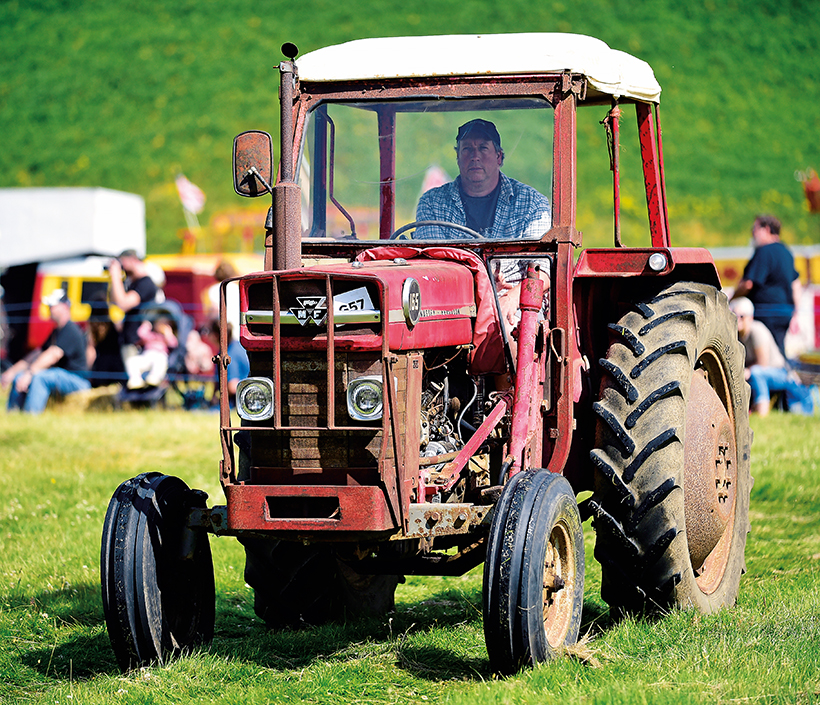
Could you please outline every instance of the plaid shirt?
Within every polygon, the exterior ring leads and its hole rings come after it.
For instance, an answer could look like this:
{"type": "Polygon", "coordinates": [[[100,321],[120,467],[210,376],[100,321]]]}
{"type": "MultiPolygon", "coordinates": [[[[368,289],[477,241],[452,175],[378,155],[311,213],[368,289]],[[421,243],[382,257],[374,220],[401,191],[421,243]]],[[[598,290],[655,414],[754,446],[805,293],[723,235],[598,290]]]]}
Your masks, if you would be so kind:
{"type": "MultiPolygon", "coordinates": [[[[493,226],[480,234],[492,239],[538,238],[548,231],[551,225],[551,210],[549,200],[535,189],[500,173],[500,189],[493,226]]],[[[460,175],[456,180],[425,192],[418,203],[416,217],[417,221],[438,220],[466,226],[466,215],[460,194],[460,175]]],[[[413,239],[456,240],[470,239],[469,235],[461,231],[443,226],[426,226],[416,229],[413,239]]],[[[526,275],[526,262],[508,259],[501,262],[499,270],[508,284],[518,284],[526,275]]]]}
{"type": "MultiPolygon", "coordinates": [[[[493,226],[484,235],[493,239],[536,238],[547,232],[551,223],[551,211],[548,199],[533,188],[500,173],[500,189],[493,226]]],[[[440,220],[466,226],[466,215],[459,191],[460,176],[453,181],[424,193],[418,203],[416,220],[440,220]]],[[[465,233],[450,228],[431,226],[418,229],[415,235],[416,239],[465,239],[465,233]]]]}

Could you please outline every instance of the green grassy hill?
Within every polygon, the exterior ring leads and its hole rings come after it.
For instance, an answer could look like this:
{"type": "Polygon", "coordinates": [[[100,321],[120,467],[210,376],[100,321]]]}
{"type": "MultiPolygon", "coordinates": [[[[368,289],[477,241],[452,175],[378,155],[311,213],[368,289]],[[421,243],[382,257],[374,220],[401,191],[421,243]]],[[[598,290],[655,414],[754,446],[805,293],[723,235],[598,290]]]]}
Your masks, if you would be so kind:
{"type": "MultiPolygon", "coordinates": [[[[360,0],[356,3],[309,0],[249,4],[235,0],[130,0],[5,0],[0,6],[0,186],[103,186],[143,194],[147,205],[149,252],[172,252],[179,249],[178,230],[186,225],[172,180],[182,171],[209,197],[202,222],[221,211],[250,205],[232,193],[230,153],[233,135],[247,128],[276,130],[277,65],[283,41],[294,41],[302,52],[360,37],[417,34],[559,31],[590,34],[650,62],[664,90],[661,103],[667,179],[674,243],[715,245],[746,244],[753,215],[760,211],[775,212],[784,222],[786,239],[792,242],[820,242],[820,216],[809,214],[795,171],[820,166],[820,84],[815,73],[820,62],[820,14],[811,0],[644,0],[507,1],[471,0],[360,0]]],[[[584,166],[581,189],[607,189],[609,174],[584,166]]]]}

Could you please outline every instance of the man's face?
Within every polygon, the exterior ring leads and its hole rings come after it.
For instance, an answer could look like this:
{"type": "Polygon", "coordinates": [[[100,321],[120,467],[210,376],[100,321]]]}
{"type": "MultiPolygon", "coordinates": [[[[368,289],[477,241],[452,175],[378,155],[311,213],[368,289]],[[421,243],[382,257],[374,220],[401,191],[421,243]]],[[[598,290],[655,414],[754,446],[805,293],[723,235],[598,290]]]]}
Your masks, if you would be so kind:
{"type": "Polygon", "coordinates": [[[748,332],[750,330],[753,319],[752,315],[735,312],[737,319],[738,328],[738,332],[741,336],[745,336],[748,332]]]}
{"type": "Polygon", "coordinates": [[[765,244],[770,234],[769,228],[763,226],[757,221],[755,221],[752,227],[752,235],[755,245],[765,244]]]}
{"type": "Polygon", "coordinates": [[[50,307],[50,319],[58,326],[63,326],[70,318],[70,308],[68,304],[64,303],[59,303],[50,307]]]}
{"type": "Polygon", "coordinates": [[[457,163],[465,191],[470,195],[486,195],[497,185],[502,159],[502,153],[496,149],[492,141],[480,137],[474,138],[467,137],[459,141],[457,149],[457,163]]]}
{"type": "Polygon", "coordinates": [[[123,270],[127,276],[132,277],[135,272],[135,268],[137,264],[140,260],[136,258],[129,256],[119,257],[119,261],[123,270]]]}

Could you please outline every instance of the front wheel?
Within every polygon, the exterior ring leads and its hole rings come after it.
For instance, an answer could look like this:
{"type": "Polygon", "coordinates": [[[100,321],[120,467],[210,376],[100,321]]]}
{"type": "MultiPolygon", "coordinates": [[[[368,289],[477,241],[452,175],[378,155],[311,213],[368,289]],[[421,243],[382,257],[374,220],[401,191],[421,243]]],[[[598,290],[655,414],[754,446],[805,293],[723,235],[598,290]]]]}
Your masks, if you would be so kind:
{"type": "Polygon", "coordinates": [[[508,676],[523,667],[551,659],[564,647],[577,642],[582,613],[584,586],[584,546],[582,525],[575,497],[569,482],[562,476],[543,470],[517,473],[508,483],[496,507],[490,534],[484,573],[483,604],[485,638],[491,665],[495,672],[508,676]]]}
{"type": "Polygon", "coordinates": [[[611,345],[600,363],[603,374],[599,400],[592,406],[597,416],[596,447],[590,454],[595,470],[595,493],[590,501],[597,533],[595,555],[602,567],[602,597],[617,612],[664,612],[673,607],[694,608],[707,614],[736,602],[741,574],[745,571],[744,553],[749,524],[750,468],[749,391],[744,379],[744,352],[737,335],[737,324],[724,295],[712,286],[682,281],[648,296],[637,296],[617,322],[610,324],[611,345]]]}
{"type": "Polygon", "coordinates": [[[205,531],[188,527],[186,521],[191,508],[205,506],[205,493],[190,490],[182,480],[154,472],[140,475],[123,483],[112,496],[104,522],[101,551],[101,575],[103,610],[110,639],[119,666],[124,671],[156,661],[163,663],[171,656],[209,642],[213,636],[215,613],[214,573],[208,537],[205,531]]]}

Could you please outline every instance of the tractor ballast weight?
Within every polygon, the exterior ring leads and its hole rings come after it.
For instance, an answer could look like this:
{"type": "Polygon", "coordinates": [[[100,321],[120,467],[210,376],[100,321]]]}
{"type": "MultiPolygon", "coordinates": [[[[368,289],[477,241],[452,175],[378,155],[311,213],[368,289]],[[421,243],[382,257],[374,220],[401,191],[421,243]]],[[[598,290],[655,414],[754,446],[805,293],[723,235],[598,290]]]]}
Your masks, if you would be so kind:
{"type": "MultiPolygon", "coordinates": [[[[103,537],[102,564],[106,620],[122,668],[160,659],[207,641],[213,630],[213,584],[206,533],[236,536],[246,549],[245,579],[255,592],[255,611],[271,628],[293,627],[362,614],[381,615],[393,608],[395,585],[407,574],[460,575],[484,562],[483,615],[491,668],[502,674],[551,658],[579,638],[584,592],[583,518],[592,517],[603,574],[602,594],[614,612],[660,613],[678,606],[711,612],[735,603],[749,524],[750,446],[742,347],[711,257],[705,249],[671,247],[664,185],[658,85],[647,64],[585,36],[554,34],[364,39],[297,57],[296,47],[286,44],[280,70],[280,162],[275,173],[271,136],[258,130],[241,134],[234,142],[234,187],[241,196],[272,196],[265,232],[265,270],[240,278],[241,338],[252,372],[237,388],[238,426],[228,404],[225,282],[221,294],[220,392],[221,482],[227,503],[208,508],[202,495],[175,478],[141,476],[122,484],[112,499],[103,537]],[[500,177],[495,220],[481,233],[456,218],[415,218],[420,193],[426,201],[450,190],[441,168],[458,127],[477,117],[498,123],[512,170],[514,161],[548,202],[535,220],[515,221],[521,184],[500,177]],[[575,214],[587,194],[577,193],[578,109],[603,109],[613,171],[613,247],[583,249],[575,214]],[[634,109],[647,208],[648,244],[639,248],[623,245],[620,188],[621,122],[634,109]],[[183,568],[191,600],[181,619],[167,619],[184,598],[167,577],[183,568]]],[[[493,142],[498,165],[506,157],[493,142]]]]}

